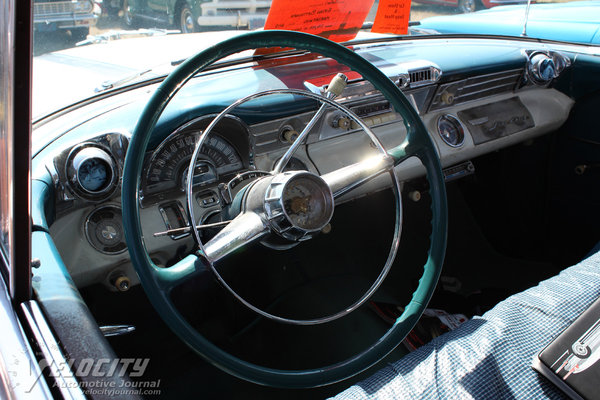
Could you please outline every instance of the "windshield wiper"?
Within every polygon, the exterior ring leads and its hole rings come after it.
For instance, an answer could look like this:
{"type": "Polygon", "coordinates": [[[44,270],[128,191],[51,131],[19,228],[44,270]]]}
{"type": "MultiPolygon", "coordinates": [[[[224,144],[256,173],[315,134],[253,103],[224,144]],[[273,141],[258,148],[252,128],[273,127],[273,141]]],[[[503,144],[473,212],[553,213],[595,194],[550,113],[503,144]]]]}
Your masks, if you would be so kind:
{"type": "Polygon", "coordinates": [[[139,29],[134,31],[122,30],[113,30],[97,35],[89,35],[87,39],[76,43],[76,46],[80,46],[98,43],[105,43],[109,41],[127,38],[158,36],[165,36],[163,35],[182,33],[178,30],[154,29],[139,29]]]}
{"type": "Polygon", "coordinates": [[[141,76],[146,74],[152,71],[152,69],[145,69],[147,70],[140,71],[133,74],[117,80],[103,82],[102,84],[94,89],[94,92],[98,93],[104,91],[118,87],[119,87],[131,81],[135,80],[141,76]]]}

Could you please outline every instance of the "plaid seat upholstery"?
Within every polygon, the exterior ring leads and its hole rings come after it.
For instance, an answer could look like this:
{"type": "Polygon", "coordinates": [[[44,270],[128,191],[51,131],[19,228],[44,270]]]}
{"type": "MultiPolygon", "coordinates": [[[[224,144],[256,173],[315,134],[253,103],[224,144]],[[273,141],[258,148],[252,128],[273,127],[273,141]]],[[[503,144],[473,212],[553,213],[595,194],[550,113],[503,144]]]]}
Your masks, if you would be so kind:
{"type": "Polygon", "coordinates": [[[555,399],[566,398],[560,391],[531,368],[532,358],[600,296],[600,253],[596,253],[578,264],[528,290],[512,296],[496,305],[492,310],[463,324],[457,329],[439,337],[372,376],[340,393],[335,399],[555,399]]]}

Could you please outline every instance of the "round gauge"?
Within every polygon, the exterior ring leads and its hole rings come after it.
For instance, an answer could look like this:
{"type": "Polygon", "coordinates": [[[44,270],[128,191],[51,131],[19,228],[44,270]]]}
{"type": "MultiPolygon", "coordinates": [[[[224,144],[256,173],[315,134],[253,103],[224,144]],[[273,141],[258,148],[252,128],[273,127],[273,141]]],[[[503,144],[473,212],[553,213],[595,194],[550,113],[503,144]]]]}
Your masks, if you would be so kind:
{"type": "MultiPolygon", "coordinates": [[[[187,179],[187,171],[190,159],[193,153],[196,141],[200,133],[199,131],[188,131],[186,132],[178,132],[172,135],[160,145],[150,159],[146,172],[143,193],[147,195],[172,190],[185,191],[187,179]]],[[[211,135],[205,142],[200,152],[194,171],[194,186],[205,186],[218,181],[219,177],[231,174],[243,168],[242,160],[235,148],[225,139],[217,135],[211,135]]]]}
{"type": "Polygon", "coordinates": [[[532,82],[537,85],[545,85],[558,76],[558,73],[555,61],[550,55],[542,52],[535,52],[530,55],[527,65],[527,75],[532,82]]]}
{"type": "Polygon", "coordinates": [[[105,206],[94,210],[88,217],[85,224],[85,228],[86,236],[90,244],[97,250],[106,254],[114,254],[122,252],[126,249],[126,245],[124,237],[124,233],[121,221],[122,217],[120,208],[113,206],[105,206]]]}
{"type": "Polygon", "coordinates": [[[289,181],[284,188],[281,199],[285,212],[290,222],[295,226],[304,230],[312,231],[320,229],[328,223],[332,213],[331,200],[326,194],[328,193],[323,190],[320,182],[314,179],[309,175],[302,175],[289,181]]]}
{"type": "Polygon", "coordinates": [[[71,186],[75,192],[85,198],[98,200],[102,199],[116,188],[118,179],[117,166],[112,156],[103,149],[89,145],[83,145],[72,150],[67,162],[67,174],[71,186]]]}
{"type": "Polygon", "coordinates": [[[79,167],[77,176],[79,183],[83,189],[91,193],[97,192],[98,191],[105,187],[109,180],[110,172],[110,165],[101,159],[95,158],[90,158],[83,161],[79,167]]]}
{"type": "Polygon", "coordinates": [[[450,115],[446,114],[439,118],[437,125],[438,132],[443,141],[447,144],[452,147],[460,147],[464,142],[464,130],[460,121],[456,118],[450,115]]]}

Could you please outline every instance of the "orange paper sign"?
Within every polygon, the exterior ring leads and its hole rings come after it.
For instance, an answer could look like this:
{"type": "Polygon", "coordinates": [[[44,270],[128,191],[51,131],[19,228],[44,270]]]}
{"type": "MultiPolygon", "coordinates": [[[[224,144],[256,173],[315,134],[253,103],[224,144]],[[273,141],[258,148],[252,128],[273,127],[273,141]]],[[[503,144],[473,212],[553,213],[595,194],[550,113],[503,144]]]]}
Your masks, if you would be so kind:
{"type": "Polygon", "coordinates": [[[273,0],[265,25],[264,29],[278,29],[299,31],[318,35],[339,42],[353,39],[361,28],[375,0],[273,0]]]}
{"type": "Polygon", "coordinates": [[[402,34],[407,34],[408,30],[408,25],[410,14],[411,0],[380,0],[373,26],[371,30],[373,32],[379,33],[402,34]]]}

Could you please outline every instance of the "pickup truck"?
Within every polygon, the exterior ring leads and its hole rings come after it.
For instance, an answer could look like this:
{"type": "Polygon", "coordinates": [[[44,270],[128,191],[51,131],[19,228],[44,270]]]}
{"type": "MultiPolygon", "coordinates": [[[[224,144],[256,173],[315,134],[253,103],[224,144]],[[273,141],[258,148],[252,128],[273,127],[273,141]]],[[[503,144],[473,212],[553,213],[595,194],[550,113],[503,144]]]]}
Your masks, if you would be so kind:
{"type": "MultiPolygon", "coordinates": [[[[127,25],[139,26],[143,21],[148,22],[172,25],[183,33],[188,33],[206,30],[221,29],[255,29],[263,26],[272,0],[236,0],[232,1],[216,0],[123,0],[123,16],[127,25]]],[[[119,0],[112,0],[111,3],[119,0]]]]}

